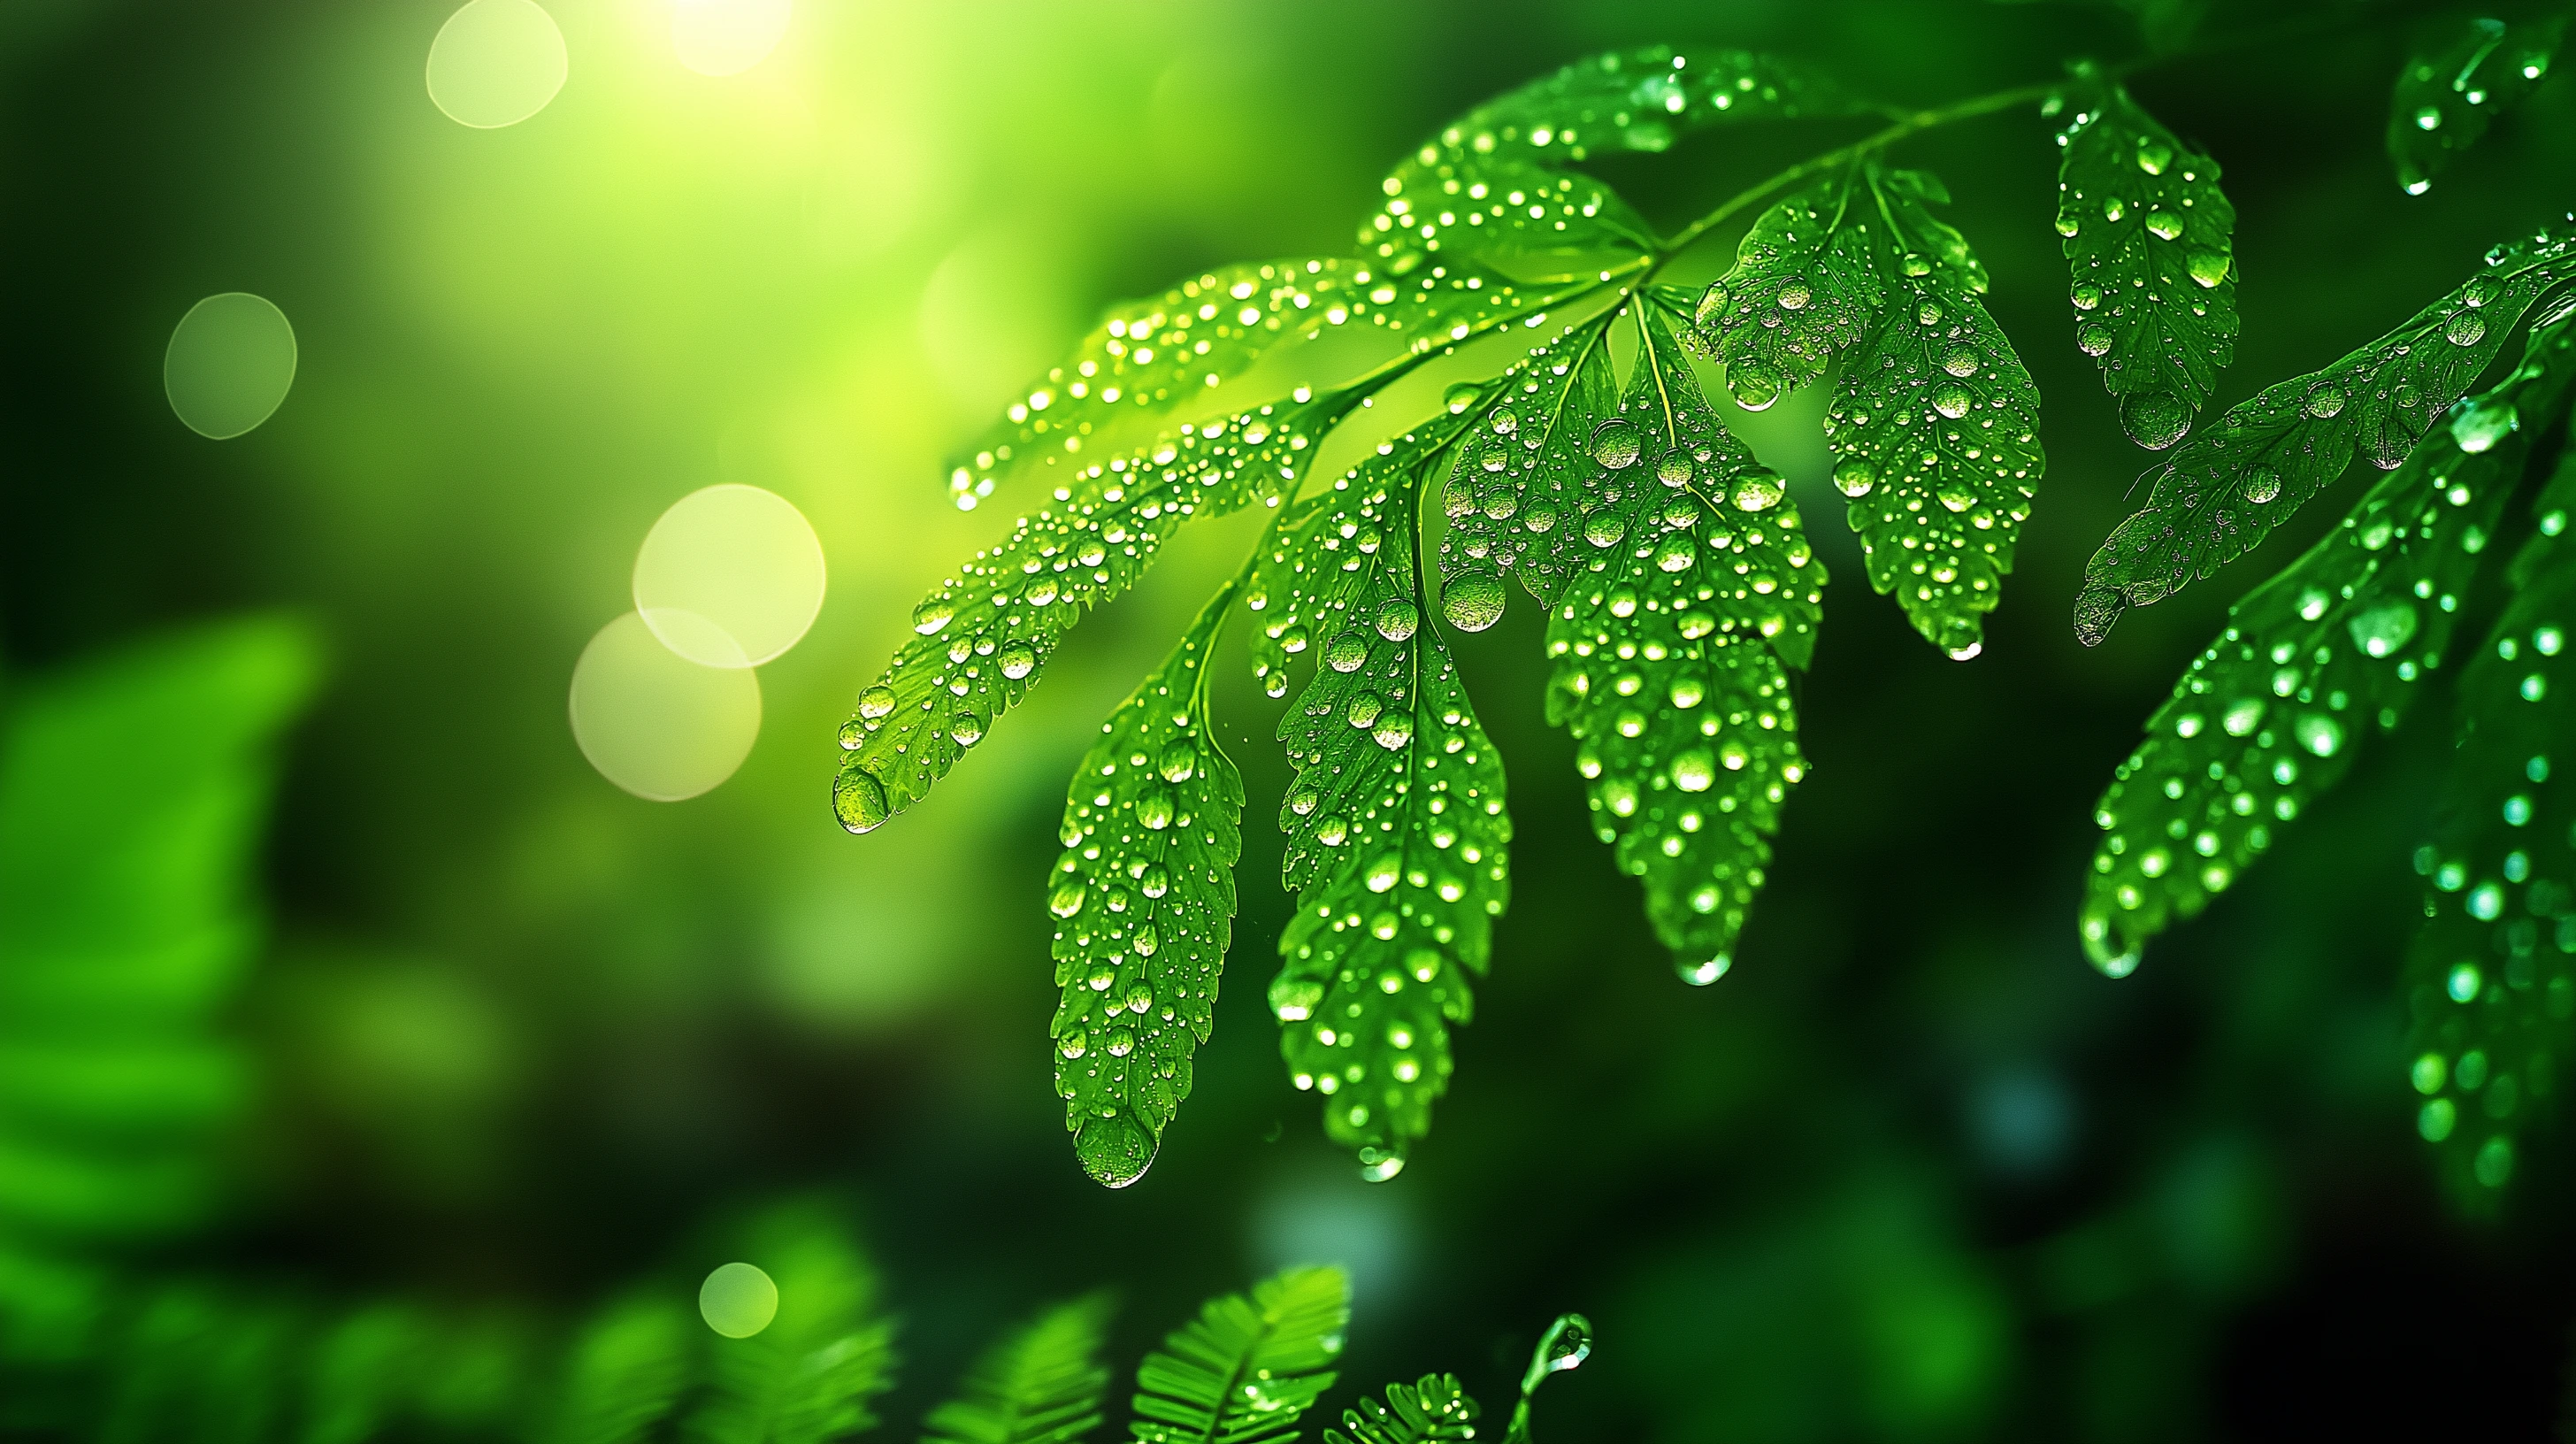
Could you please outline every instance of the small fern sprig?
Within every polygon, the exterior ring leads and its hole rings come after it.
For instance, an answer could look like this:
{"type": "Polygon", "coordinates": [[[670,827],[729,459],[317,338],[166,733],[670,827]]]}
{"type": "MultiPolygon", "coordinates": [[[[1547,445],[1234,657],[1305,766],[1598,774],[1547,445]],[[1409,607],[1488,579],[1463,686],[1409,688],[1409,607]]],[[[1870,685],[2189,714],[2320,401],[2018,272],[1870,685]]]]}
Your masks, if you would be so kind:
{"type": "MultiPolygon", "coordinates": [[[[1183,521],[1259,506],[1275,514],[1235,581],[1262,690],[1285,698],[1308,657],[1318,662],[1278,730],[1298,770],[1281,813],[1293,912],[1270,996],[1291,1081],[1322,1095],[1326,1127],[1375,1179],[1393,1176],[1427,1128],[1508,890],[1504,775],[1454,669],[1456,637],[1496,625],[1515,581],[1548,611],[1549,718],[1573,734],[1598,832],[1644,888],[1648,919],[1691,983],[1723,975],[1764,878],[1786,795],[1805,773],[1792,676],[1813,657],[1826,576],[1784,484],[1726,431],[1691,358],[1713,360],[1744,407],[1835,375],[1827,437],[1870,582],[1950,657],[1975,657],[2045,467],[2031,377],[1983,304],[1989,280],[1965,238],[1941,219],[1942,182],[1889,159],[1919,133],[2020,108],[2065,115],[2063,212],[2080,340],[2144,443],[2172,446],[2233,352],[2233,222],[2214,161],[2179,141],[2119,88],[2125,64],[1918,112],[1877,105],[1794,63],[1757,54],[1652,47],[1584,60],[1471,111],[1398,162],[1360,233],[1360,253],[1212,269],[1154,298],[1119,306],[950,475],[961,506],[1019,485],[1043,491],[1009,534],[921,603],[909,641],[844,726],[834,805],[846,828],[866,833],[918,799],[1018,701],[1083,611],[1124,592],[1183,521]],[[1667,238],[1583,166],[1605,154],[1662,152],[1690,132],[1752,121],[1875,120],[1881,128],[1759,182],[1667,238]],[[1452,379],[1447,404],[1336,475],[1313,466],[1328,439],[1413,377],[1452,379]],[[1661,280],[1678,256],[1750,212],[1734,266],[1695,297],[1661,280]],[[1296,384],[1329,338],[1381,337],[1384,358],[1296,384]]],[[[1222,596],[1108,725],[1073,788],[1055,882],[1058,1086],[1084,1168],[1111,1187],[1142,1176],[1189,1085],[1228,938],[1238,802],[1232,769],[1206,742],[1207,656],[1229,611],[1222,596]]]]}

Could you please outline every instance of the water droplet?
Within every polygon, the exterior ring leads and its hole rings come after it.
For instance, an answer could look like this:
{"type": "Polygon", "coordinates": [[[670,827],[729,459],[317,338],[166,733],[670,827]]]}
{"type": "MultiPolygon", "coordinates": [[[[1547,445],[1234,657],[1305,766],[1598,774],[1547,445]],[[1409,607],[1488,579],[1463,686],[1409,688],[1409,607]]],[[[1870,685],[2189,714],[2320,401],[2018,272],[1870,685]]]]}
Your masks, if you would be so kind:
{"type": "Polygon", "coordinates": [[[1586,540],[1595,547],[1606,548],[1617,545],[1626,533],[1626,520],[1616,512],[1606,507],[1595,512],[1585,520],[1583,531],[1586,540]]]}
{"type": "Polygon", "coordinates": [[[1931,399],[1934,409],[1946,418],[1958,419],[1967,415],[1975,403],[1974,395],[1966,386],[1955,383],[1946,383],[1932,391],[1931,399]]]}
{"type": "Polygon", "coordinates": [[[874,685],[865,690],[858,699],[857,712],[860,717],[871,722],[880,720],[891,713],[896,705],[896,698],[891,689],[882,685],[874,685]]]}
{"type": "Polygon", "coordinates": [[[1461,414],[1472,406],[1483,389],[1478,382],[1461,381],[1448,386],[1444,393],[1444,404],[1451,415],[1461,414]]]}
{"type": "Polygon", "coordinates": [[[2341,746],[2344,734],[2340,724],[2325,714],[2313,712],[2299,714],[2293,726],[2293,734],[2300,745],[2318,757],[2332,756],[2341,746]]]}
{"type": "Polygon", "coordinates": [[[1920,253],[1908,251],[1901,259],[1901,266],[1905,275],[1916,278],[1921,278],[1930,275],[1933,268],[1931,260],[1920,253]]]}
{"type": "Polygon", "coordinates": [[[1689,536],[1677,533],[1668,536],[1656,548],[1655,563],[1659,569],[1666,572],[1679,572],[1689,569],[1695,560],[1695,546],[1689,536]]]}
{"type": "Polygon", "coordinates": [[[2170,241],[2179,237],[2184,230],[2180,220],[2170,212],[2159,208],[2149,212],[2145,222],[2146,229],[2160,239],[2170,241]]]}
{"type": "Polygon", "coordinates": [[[1188,780],[1196,773],[1198,762],[1198,750],[1191,741],[1185,739],[1172,741],[1164,747],[1158,761],[1157,771],[1168,781],[1177,784],[1188,780]]]}
{"type": "Polygon", "coordinates": [[[2103,208],[2103,214],[2106,221],[2116,223],[2122,220],[2126,214],[2126,208],[2121,198],[2113,197],[2106,199],[2103,208]]]}
{"type": "Polygon", "coordinates": [[[952,722],[949,733],[953,741],[961,747],[971,746],[980,741],[986,730],[984,720],[971,712],[963,712],[952,722]]]}
{"type": "Polygon", "coordinates": [[[2463,452],[2473,454],[2486,452],[2518,429],[2519,419],[2517,407],[2510,401],[2496,400],[2484,404],[2470,403],[2461,408],[2452,421],[2451,429],[2454,440],[2463,452]]]}
{"type": "Polygon", "coordinates": [[[1336,672],[1349,673],[1358,670],[1367,660],[1369,645],[1365,635],[1355,628],[1347,628],[1336,634],[1326,647],[1324,657],[1327,666],[1336,672]]]}
{"type": "Polygon", "coordinates": [[[1782,380],[1770,367],[1749,358],[1732,365],[1727,374],[1727,383],[1739,406],[1746,410],[1757,412],[1766,410],[1777,402],[1782,392],[1782,380]]]}
{"type": "Polygon", "coordinates": [[[2098,285],[2088,282],[2075,285],[2070,292],[2070,301],[2077,309],[2089,312],[2098,308],[2104,298],[2103,293],[2098,285]]]}
{"type": "Polygon", "coordinates": [[[881,782],[874,775],[853,766],[835,779],[834,804],[836,815],[845,829],[855,834],[864,834],[883,824],[889,817],[887,796],[881,782]]]}
{"type": "Polygon", "coordinates": [[[2416,609],[2410,602],[2397,601],[2362,611],[2350,620],[2349,630],[2355,644],[2373,658],[2386,657],[2402,647],[2416,632],[2418,621],[2416,609]]]}
{"type": "Polygon", "coordinates": [[[1400,750],[1410,741],[1413,734],[1413,719],[1409,711],[1393,710],[1385,713],[1377,719],[1372,735],[1379,745],[1390,751],[1400,750]]]}
{"type": "Polygon", "coordinates": [[[1086,894],[1086,887],[1080,879],[1066,881],[1053,891],[1049,901],[1049,908],[1053,915],[1059,918],[1071,918],[1081,910],[1086,894]]]}
{"type": "Polygon", "coordinates": [[[1499,405],[1489,414],[1488,424],[1497,435],[1509,435],[1517,430],[1518,418],[1516,413],[1509,405],[1499,405]]]}
{"type": "Polygon", "coordinates": [[[1980,359],[1973,349],[1963,344],[1952,348],[1942,359],[1941,364],[1943,370],[1953,377],[1966,378],[1974,375],[1980,368],[1980,359]]]}
{"type": "Polygon", "coordinates": [[[2248,470],[2244,478],[2242,492],[2246,501],[2256,504],[2266,504],[2277,498],[2281,491],[2282,479],[2279,471],[2267,465],[2258,465],[2248,470]]]}
{"type": "Polygon", "coordinates": [[[1592,454],[1599,465],[1612,470],[1620,470],[1634,464],[1642,454],[1642,434],[1634,424],[1622,419],[1615,418],[1604,422],[1594,430],[1590,442],[1592,454]]]}
{"type": "Polygon", "coordinates": [[[2303,407],[2305,414],[2316,419],[2330,419],[2339,414],[2347,400],[2345,391],[2338,385],[2326,382],[2318,387],[2306,397],[2303,407]]]}
{"type": "Polygon", "coordinates": [[[1671,774],[1674,785],[1683,792],[1705,792],[1714,784],[1716,770],[1713,756],[1706,750],[1694,749],[1681,753],[1671,764],[1671,774]]]}
{"type": "Polygon", "coordinates": [[[1034,671],[1036,666],[1036,656],[1034,650],[1025,643],[1014,643],[1000,650],[996,659],[1000,669],[1005,677],[1012,680],[1024,679],[1034,671]]]}
{"type": "Polygon", "coordinates": [[[2087,321],[2078,327],[2076,335],[2079,347],[2087,356],[2099,357],[2107,353],[2114,345],[2115,335],[2110,326],[2098,321],[2087,321]]]}
{"type": "Polygon", "coordinates": [[[2421,129],[2428,132],[2439,128],[2443,119],[2442,113],[2438,107],[2430,105],[2419,107],[2414,116],[2415,124],[2421,129]]]}
{"type": "Polygon", "coordinates": [[[1075,1146],[1078,1160],[1092,1179],[1108,1188],[1123,1188],[1140,1179],[1154,1160],[1156,1141],[1136,1122],[1121,1112],[1105,1117],[1086,1117],[1076,1132],[1075,1146]]]}
{"type": "Polygon", "coordinates": [[[1726,974],[1731,965],[1731,959],[1724,954],[1707,959],[1697,961],[1677,959],[1675,963],[1676,974],[1685,982],[1693,986],[1708,986],[1726,974]]]}
{"type": "Polygon", "coordinates": [[[1834,469],[1833,480],[1838,489],[1848,497],[1857,499],[1869,493],[1876,481],[1876,468],[1867,460],[1856,457],[1843,459],[1834,469]]]}
{"type": "Polygon", "coordinates": [[[2243,698],[2231,704],[2221,718],[2222,729],[2230,736],[2242,737],[2251,734],[2260,724],[2268,705],[2263,698],[2243,698]]]}
{"type": "Polygon", "coordinates": [[[2140,169],[2150,175],[2162,175],[2170,162],[2173,154],[2170,147],[2150,137],[2142,136],[2139,140],[2137,162],[2140,169]]]}
{"type": "Polygon", "coordinates": [[[1408,597],[1389,597],[1380,604],[1372,621],[1379,635],[1390,641],[1401,642],[1410,638],[1418,627],[1420,618],[1419,610],[1408,597]]]}
{"type": "Polygon", "coordinates": [[[1692,458],[1682,449],[1677,447],[1665,455],[1657,464],[1656,472],[1658,480],[1666,487],[1681,488],[1689,484],[1694,474],[1694,464],[1692,458]]]}
{"type": "Polygon", "coordinates": [[[1731,500],[1738,509],[1747,512],[1760,512],[1780,503],[1784,493],[1780,477],[1766,469],[1757,467],[1748,470],[1738,478],[1732,492],[1731,500]]]}
{"type": "Polygon", "coordinates": [[[2159,390],[2133,393],[2122,398],[2120,412],[2123,427],[2137,444],[2151,450],[2167,449],[2179,442],[2189,431],[2193,415],[2179,397],[2171,392],[2159,390]]]}
{"type": "Polygon", "coordinates": [[[913,614],[914,630],[921,635],[932,635],[945,628],[954,617],[954,608],[944,600],[933,599],[918,605],[913,614]]]}
{"type": "Polygon", "coordinates": [[[1477,572],[1451,578],[1443,594],[1443,609],[1450,623],[1462,631],[1481,632],[1498,623],[1506,608],[1506,589],[1500,577],[1494,574],[1477,572]]]}
{"type": "Polygon", "coordinates": [[[1695,323],[1702,328],[1708,328],[1721,316],[1731,302],[1731,293],[1721,280],[1712,283],[1702,295],[1695,312],[1695,323]]]}
{"type": "Polygon", "coordinates": [[[2464,962],[2455,965],[2449,972],[2446,979],[2446,991],[2455,1002],[2467,1003],[2475,1000],[2481,990],[2482,980],[2480,970],[2473,964],[2464,962]]]}
{"type": "Polygon", "coordinates": [[[2232,260],[2227,252],[2211,248],[2193,248],[2187,258],[2188,271],[2194,281],[2203,288],[2215,288],[2226,278],[2231,268],[2232,260]]]}
{"type": "Polygon", "coordinates": [[[1801,311],[1809,305],[1812,299],[1812,289],[1806,282],[1793,280],[1781,288],[1776,298],[1776,303],[1783,311],[1801,311]]]}
{"type": "Polygon", "coordinates": [[[1406,1153],[1400,1146],[1366,1145],[1356,1151],[1360,1175],[1364,1181],[1375,1183],[1385,1182],[1397,1176],[1406,1164],[1406,1153]]]}
{"type": "Polygon", "coordinates": [[[2445,321],[2443,333],[2446,340],[2457,346],[2471,346],[2483,339],[2487,328],[2482,316],[2473,310],[2464,310],[2454,314],[2445,321]]]}

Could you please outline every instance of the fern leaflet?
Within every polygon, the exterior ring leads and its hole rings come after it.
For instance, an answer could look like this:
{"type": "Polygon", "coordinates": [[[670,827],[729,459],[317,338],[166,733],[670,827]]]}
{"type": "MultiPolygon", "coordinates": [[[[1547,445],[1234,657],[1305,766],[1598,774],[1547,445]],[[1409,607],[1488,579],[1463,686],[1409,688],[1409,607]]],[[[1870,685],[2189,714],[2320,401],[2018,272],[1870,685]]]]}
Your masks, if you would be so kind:
{"type": "Polygon", "coordinates": [[[2395,80],[2386,140],[2399,185],[2411,196],[2425,193],[2434,177],[2458,153],[2477,143],[2498,115],[2519,105],[2548,74],[2571,19],[2561,12],[2518,22],[2481,16],[2462,23],[2442,47],[2412,55],[2395,80]]]}
{"type": "Polygon", "coordinates": [[[1824,577],[1778,475],[1762,467],[1718,421],[1665,320],[1652,308],[1633,310],[1643,344],[1619,412],[1591,430],[1592,472],[1563,548],[1586,553],[1548,629],[1550,720],[1569,728],[1602,839],[1613,844],[1621,868],[1644,881],[1649,918],[1687,980],[1704,984],[1721,975],[1762,875],[1787,789],[1804,775],[1787,672],[1811,657],[1824,577]]]}
{"type": "Polygon", "coordinates": [[[676,1303],[646,1294],[613,1302],[586,1326],[573,1342],[552,1438],[559,1444],[613,1444],[648,1437],[674,1412],[694,1370],[692,1322],[676,1303]]]}
{"type": "Polygon", "coordinates": [[[2233,609],[2229,627],[2190,668],[2104,796],[2095,818],[2107,834],[2094,856],[2080,927],[2095,964],[2118,977],[2135,968],[2144,942],[2177,919],[2193,916],[2270,846],[2274,834],[2347,773],[2367,729],[2393,730],[2445,655],[2457,610],[2525,460],[2529,436],[2563,411],[2576,360],[2557,340],[2566,329],[2564,317],[2534,332],[2525,363],[2461,411],[2371,489],[2339,528],[2233,609]]]}
{"type": "Polygon", "coordinates": [[[1143,1174],[1192,1079],[1192,1052],[1207,1038],[1236,900],[1233,867],[1241,852],[1242,784],[1233,763],[1218,749],[1206,720],[1208,650],[1232,599],[1231,589],[1212,601],[1170,657],[1103,726],[1104,737],[1087,753],[1067,802],[1062,833],[1065,849],[1054,875],[1048,908],[1059,922],[1054,946],[1061,1000],[1052,1029],[1057,1083],[1083,1166],[1101,1183],[1122,1187],[1143,1174]]]}
{"type": "Polygon", "coordinates": [[[1325,1444],[1436,1444],[1473,1439],[1477,1407],[1453,1375],[1426,1375],[1411,1387],[1399,1382],[1388,1385],[1384,1405],[1365,1395],[1341,1416],[1348,1434],[1327,1427],[1323,1436],[1325,1444]]]}
{"type": "Polygon", "coordinates": [[[1349,1315],[1347,1279],[1339,1268],[1292,1268],[1254,1286],[1249,1295],[1230,1294],[1208,1301],[1197,1318],[1171,1333],[1139,1366],[1131,1432],[1143,1444],[1267,1444],[1292,1437],[1299,1418],[1335,1380],[1331,1365],[1340,1353],[1349,1315]]]}
{"type": "Polygon", "coordinates": [[[2099,362],[2131,439],[2154,451],[2179,443],[2208,399],[2218,372],[2231,363],[2238,329],[2232,244],[2235,212],[2220,188],[2217,161],[2185,144],[2134,102],[2122,86],[2101,83],[2058,139],[2063,151],[2057,227],[2070,263],[2079,348],[2099,362]]]}
{"type": "Polygon", "coordinates": [[[2120,524],[2088,563],[2075,611],[2076,635],[2089,646],[2100,643],[2125,607],[2154,603],[2251,549],[2320,488],[2341,476],[2357,450],[2383,471],[2396,467],[2491,362],[2528,308],[2570,274],[2576,231],[2563,227],[2497,247],[2479,273],[2405,324],[2322,370],[2276,384],[2228,411],[2218,424],[2178,448],[2159,472],[2147,506],[2120,524]]]}
{"type": "Polygon", "coordinates": [[[1098,1360],[1111,1307],[1106,1296],[1097,1294],[1053,1307],[982,1355],[961,1384],[959,1396],[932,1411],[925,1425],[925,1444],[1068,1444],[1091,1433],[1101,1422],[1100,1402],[1110,1375],[1098,1360]]]}

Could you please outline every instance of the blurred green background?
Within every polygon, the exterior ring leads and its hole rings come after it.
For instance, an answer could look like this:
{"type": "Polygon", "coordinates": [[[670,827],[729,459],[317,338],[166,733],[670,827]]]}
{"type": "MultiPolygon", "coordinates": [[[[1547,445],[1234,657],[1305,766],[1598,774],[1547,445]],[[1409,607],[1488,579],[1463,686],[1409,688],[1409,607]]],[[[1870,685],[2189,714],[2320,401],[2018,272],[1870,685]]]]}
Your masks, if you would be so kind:
{"type": "MultiPolygon", "coordinates": [[[[1705,991],[1680,986],[1587,823],[1566,740],[1543,723],[1534,607],[1462,648],[1512,781],[1516,895],[1436,1130],[1393,1184],[1365,1185],[1283,1077],[1262,996],[1278,930],[1275,713],[1238,665],[1220,673],[1217,721],[1252,791],[1233,966],[1192,1097],[1143,1182],[1113,1195],[1083,1179],[1050,1084],[1050,920],[1039,902],[1067,774],[1097,725],[1251,543],[1246,517],[1185,534],[1142,588],[1077,631],[1041,687],[926,804],[855,840],[827,808],[837,723],[904,634],[911,602],[1006,525],[1011,493],[968,515],[949,505],[944,465],[1108,303],[1227,259],[1343,252],[1387,161],[1474,101],[1592,50],[1658,41],[1781,49],[1899,103],[1939,103],[2142,49],[2134,20],[2112,7],[1778,0],[1718,4],[801,2],[775,55],[721,79],[676,64],[666,0],[554,0],[571,80],[534,119],[479,132],[439,114],[421,81],[448,0],[13,0],[0,10],[7,384],[0,386],[0,688],[205,618],[282,608],[323,640],[315,703],[289,741],[256,878],[266,921],[231,1025],[251,1044],[256,1076],[225,1142],[221,1222],[180,1257],[349,1293],[571,1309],[656,1261],[709,1215],[797,1189],[841,1189],[890,1274],[913,1365],[887,1416],[907,1429],[992,1328],[1046,1297],[1117,1284],[1124,1358],[1208,1293],[1296,1259],[1347,1262],[1358,1284],[1348,1384],[1453,1368],[1493,1404],[1554,1312],[1586,1310],[1602,1347],[1542,1408],[1555,1439],[2256,1439],[2419,1428],[2530,1438],[2557,1416],[2576,1292],[2566,1151],[2540,1145],[2496,1222],[2455,1219],[2412,1132],[2394,981],[2433,780],[2388,749],[2240,887],[2115,984],[2083,964],[2072,922],[2098,789],[2230,599],[2332,517],[2081,650],[2065,620],[2076,577],[2141,470],[2067,318],[2048,122],[2021,112],[1911,141],[1901,158],[1941,172],[2044,397],[2049,473],[1982,658],[1945,662],[1868,590],[1797,400],[1762,418],[1837,580],[1802,713],[1812,763],[1733,974],[1705,991]],[[814,631],[760,674],[767,716],[740,774],[694,802],[640,802],[590,770],[564,723],[572,663],[626,597],[635,545],[672,500],[723,480],[785,495],[821,534],[832,584],[814,631]],[[260,430],[210,443],[171,416],[159,370],[170,329],[199,297],[234,289],[276,301],[302,349],[293,394],[260,430]]],[[[2405,16],[2364,15],[2338,38],[2226,51],[2143,74],[2140,100],[2221,159],[2238,211],[2245,337],[2220,401],[2332,359],[2458,281],[2488,245],[2576,201],[2576,89],[2551,87],[2419,200],[2400,195],[2379,144],[2405,16]]],[[[1855,132],[1830,125],[1718,132],[1611,174],[1665,225],[1855,132]]],[[[129,766],[197,743],[184,707],[129,766]]]]}

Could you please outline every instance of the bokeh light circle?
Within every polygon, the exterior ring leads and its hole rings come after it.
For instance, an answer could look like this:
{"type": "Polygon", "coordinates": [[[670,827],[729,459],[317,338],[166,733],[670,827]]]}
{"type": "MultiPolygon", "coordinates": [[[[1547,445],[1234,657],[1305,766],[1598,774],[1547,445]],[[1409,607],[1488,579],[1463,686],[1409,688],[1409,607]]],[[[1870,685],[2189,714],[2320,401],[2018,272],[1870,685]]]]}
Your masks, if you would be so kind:
{"type": "MultiPolygon", "coordinates": [[[[572,730],[585,757],[611,783],[646,800],[676,801],[700,795],[723,783],[738,769],[757,737],[763,707],[756,675],[747,665],[703,666],[671,651],[638,614],[628,612],[606,625],[587,645],[573,672],[569,707],[572,730]]],[[[701,622],[693,633],[685,623],[666,618],[666,626],[700,638],[721,633],[701,622]]]]}
{"type": "Polygon", "coordinates": [[[451,15],[433,40],[427,64],[427,90],[438,108],[456,122],[479,130],[506,127],[530,118],[552,101],[568,77],[568,57],[562,33],[551,15],[533,0],[471,0],[451,15]]]}
{"type": "Polygon", "coordinates": [[[761,1332],[774,1320],[780,1295],[774,1282],[762,1269],[749,1263],[733,1262],[719,1266],[709,1274],[702,1285],[699,1300],[702,1317],[712,1330],[729,1338],[748,1338],[761,1332]]]}
{"type": "Polygon", "coordinates": [[[793,0],[672,0],[672,30],[675,49],[683,66],[699,74],[718,77],[740,73],[762,62],[777,48],[789,27],[793,0]]]}
{"type": "Polygon", "coordinates": [[[706,666],[756,666],[783,654],[807,632],[821,607],[826,586],[824,553],[814,529],[792,503],[759,487],[729,483],[702,489],[676,501],[653,526],[639,550],[633,576],[633,601],[651,629],[674,653],[706,666]]]}
{"type": "Polygon", "coordinates": [[[247,292],[227,292],[204,298],[191,307],[174,329],[165,354],[164,391],[177,418],[200,435],[219,440],[241,436],[263,423],[281,405],[293,382],[298,353],[292,325],[272,302],[247,292]]]}

